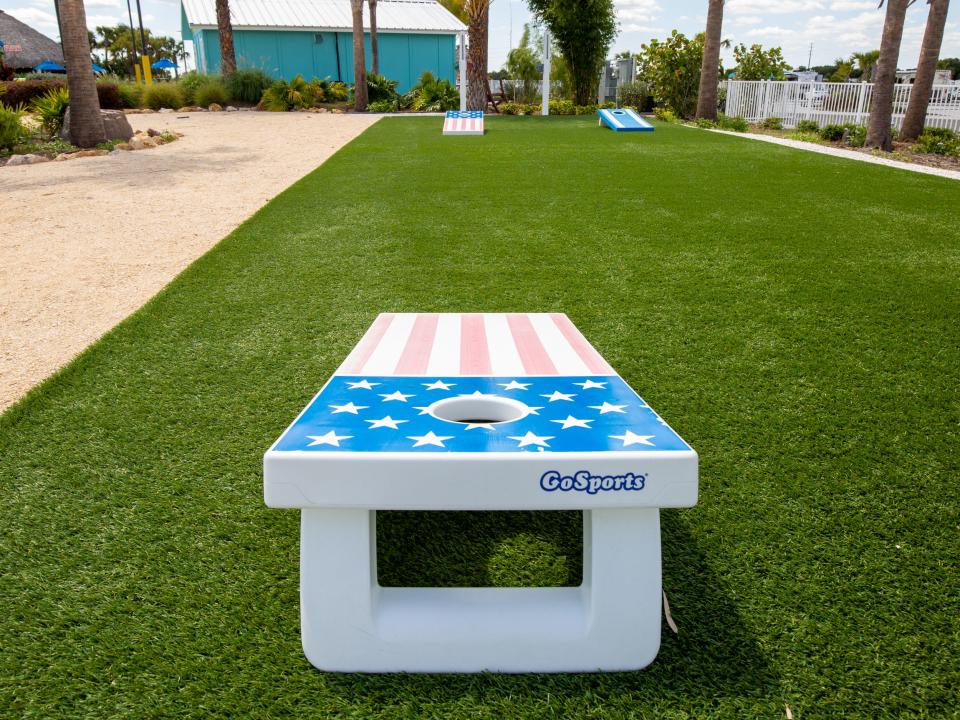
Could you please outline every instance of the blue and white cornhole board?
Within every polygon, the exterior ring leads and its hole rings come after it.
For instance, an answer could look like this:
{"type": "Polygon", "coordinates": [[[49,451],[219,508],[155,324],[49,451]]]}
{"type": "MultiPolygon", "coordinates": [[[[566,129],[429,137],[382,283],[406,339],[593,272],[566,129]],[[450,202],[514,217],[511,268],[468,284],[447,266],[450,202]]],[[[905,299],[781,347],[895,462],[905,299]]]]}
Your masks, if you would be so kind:
{"type": "Polygon", "coordinates": [[[621,132],[653,131],[654,127],[633,110],[628,108],[619,108],[617,109],[601,109],[597,111],[599,116],[601,125],[605,124],[614,131],[621,132]]]}
{"type": "Polygon", "coordinates": [[[380,314],[347,359],[264,456],[264,493],[268,507],[301,509],[301,612],[303,648],[310,662],[323,670],[381,672],[550,672],[639,669],[658,654],[661,630],[660,507],[687,507],[697,503],[698,455],[622,380],[564,314],[380,314]],[[399,588],[378,586],[376,568],[376,510],[583,510],[583,583],[580,587],[520,588],[399,588]]]}
{"type": "Polygon", "coordinates": [[[484,113],[481,111],[448,111],[445,116],[442,135],[484,135],[484,113]]]}

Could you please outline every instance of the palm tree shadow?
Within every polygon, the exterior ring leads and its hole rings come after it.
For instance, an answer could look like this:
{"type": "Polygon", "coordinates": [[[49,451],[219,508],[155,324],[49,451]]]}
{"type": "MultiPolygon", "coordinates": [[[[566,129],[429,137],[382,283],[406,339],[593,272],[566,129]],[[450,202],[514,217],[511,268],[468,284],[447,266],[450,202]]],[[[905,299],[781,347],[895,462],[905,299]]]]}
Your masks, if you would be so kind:
{"type": "MultiPolygon", "coordinates": [[[[757,641],[742,620],[721,579],[711,569],[703,552],[698,548],[679,511],[661,511],[664,585],[670,600],[672,614],[680,628],[677,636],[663,623],[660,654],[648,668],[634,672],[565,674],[475,675],[384,674],[376,675],[323,673],[326,688],[351,703],[361,698],[382,704],[413,695],[425,702],[460,702],[471,696],[481,703],[505,701],[522,695],[534,701],[548,698],[574,700],[588,696],[601,701],[627,697],[686,700],[729,697],[776,697],[779,683],[757,641]]],[[[485,515],[519,516],[500,521],[506,533],[528,525],[542,532],[544,526],[537,516],[553,515],[546,528],[561,537],[577,536],[579,513],[474,513],[477,517],[463,520],[462,537],[480,538],[460,570],[468,580],[485,577],[482,556],[497,544],[485,515]],[[481,522],[486,532],[470,532],[473,522],[481,522]]],[[[394,547],[406,542],[421,549],[425,533],[414,516],[433,515],[427,522],[451,523],[450,514],[404,513],[410,517],[395,524],[385,518],[387,530],[380,534],[381,542],[387,538],[394,547]]],[[[409,568],[381,552],[381,584],[392,584],[405,579],[409,568]],[[383,582],[384,570],[391,581],[383,582]]]]}

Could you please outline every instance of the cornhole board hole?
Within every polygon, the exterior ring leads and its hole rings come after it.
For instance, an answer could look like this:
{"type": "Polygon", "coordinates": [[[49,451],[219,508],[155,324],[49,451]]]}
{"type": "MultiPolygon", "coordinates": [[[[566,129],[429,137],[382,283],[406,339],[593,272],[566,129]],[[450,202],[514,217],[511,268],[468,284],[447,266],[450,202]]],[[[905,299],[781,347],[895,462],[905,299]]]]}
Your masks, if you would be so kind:
{"type": "Polygon", "coordinates": [[[615,131],[620,132],[635,132],[639,131],[652,132],[655,128],[632,109],[623,108],[621,109],[601,109],[597,111],[600,119],[599,123],[606,126],[615,131]]]}
{"type": "Polygon", "coordinates": [[[481,111],[448,111],[445,116],[443,127],[443,135],[484,135],[484,113],[481,111]]]}
{"type": "Polygon", "coordinates": [[[547,672],[639,669],[657,655],[661,631],[661,572],[659,508],[694,506],[698,490],[698,455],[614,371],[564,314],[381,314],[328,382],[264,455],[264,494],[268,507],[301,509],[301,616],[303,649],[314,666],[329,671],[406,672],[547,672]],[[501,588],[383,588],[377,583],[376,510],[583,510],[583,582],[579,587],[501,588]]]}

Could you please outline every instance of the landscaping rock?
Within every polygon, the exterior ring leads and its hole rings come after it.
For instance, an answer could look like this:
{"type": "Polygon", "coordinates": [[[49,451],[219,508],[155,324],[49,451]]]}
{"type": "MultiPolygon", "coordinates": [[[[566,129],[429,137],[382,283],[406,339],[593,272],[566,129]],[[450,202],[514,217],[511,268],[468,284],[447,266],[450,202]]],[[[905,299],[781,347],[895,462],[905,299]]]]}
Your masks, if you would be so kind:
{"type": "Polygon", "coordinates": [[[171,108],[161,108],[158,113],[171,113],[175,111],[171,108]]]}
{"type": "Polygon", "coordinates": [[[129,141],[130,149],[133,150],[141,150],[145,148],[144,139],[140,136],[136,136],[129,141]]]}
{"type": "Polygon", "coordinates": [[[225,109],[226,112],[237,112],[237,108],[233,106],[227,106],[225,109]]]}
{"type": "Polygon", "coordinates": [[[113,150],[108,153],[108,155],[112,156],[116,156],[122,154],[121,150],[115,147],[113,150]]]}
{"type": "Polygon", "coordinates": [[[25,165],[41,163],[50,161],[50,158],[41,155],[31,154],[24,154],[20,155],[13,155],[7,162],[7,166],[25,165]]]}
{"type": "MultiPolygon", "coordinates": [[[[106,140],[118,140],[125,141],[130,139],[134,135],[133,130],[123,111],[113,110],[101,110],[101,115],[103,119],[106,140]]],[[[68,108],[65,114],[63,126],[60,135],[62,139],[69,141],[70,137],[70,109],[68,108]]]]}
{"type": "Polygon", "coordinates": [[[148,128],[146,132],[148,136],[152,137],[156,137],[162,134],[158,131],[157,130],[152,128],[148,128]]]}
{"type": "Polygon", "coordinates": [[[94,157],[105,155],[109,152],[103,149],[87,149],[72,153],[68,156],[71,158],[94,157]]]}
{"type": "Polygon", "coordinates": [[[147,137],[143,138],[142,143],[145,148],[151,148],[156,147],[160,144],[157,140],[152,137],[147,137]]]}
{"type": "Polygon", "coordinates": [[[189,106],[186,106],[179,108],[178,113],[182,113],[189,112],[193,111],[193,108],[189,106]]]}
{"type": "Polygon", "coordinates": [[[121,143],[117,145],[116,144],[115,149],[123,151],[130,151],[133,149],[130,143],[121,143]]]}
{"type": "Polygon", "coordinates": [[[222,106],[216,103],[212,103],[208,106],[208,110],[212,112],[220,112],[223,110],[222,106]]]}
{"type": "Polygon", "coordinates": [[[58,162],[64,161],[70,159],[71,155],[67,153],[60,153],[53,159],[58,162]]]}

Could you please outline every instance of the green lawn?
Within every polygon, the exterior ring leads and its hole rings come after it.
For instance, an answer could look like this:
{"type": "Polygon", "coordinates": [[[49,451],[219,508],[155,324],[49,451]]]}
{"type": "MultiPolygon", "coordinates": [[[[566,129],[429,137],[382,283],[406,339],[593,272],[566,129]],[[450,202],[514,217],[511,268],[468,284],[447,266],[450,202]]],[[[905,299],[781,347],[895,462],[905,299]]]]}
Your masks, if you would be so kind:
{"type": "MultiPolygon", "coordinates": [[[[279,196],[129,319],[0,419],[0,717],[659,718],[781,718],[787,702],[796,717],[957,717],[960,682],[960,472],[960,227],[958,182],[674,126],[626,136],[598,128],[594,118],[495,118],[484,138],[442,138],[437,118],[382,120],[323,166],[279,196]],[[659,658],[644,672],[561,676],[334,676],[311,669],[300,651],[298,619],[298,513],[267,509],[262,503],[261,455],[342,359],[379,311],[565,311],[614,366],[701,454],[701,492],[697,508],[663,512],[664,584],[680,634],[665,629],[659,658]]],[[[383,577],[394,582],[574,582],[580,573],[577,517],[568,514],[393,515],[383,518],[383,577]]]]}

